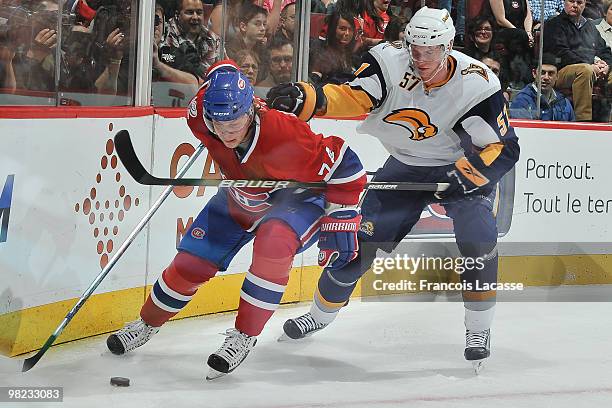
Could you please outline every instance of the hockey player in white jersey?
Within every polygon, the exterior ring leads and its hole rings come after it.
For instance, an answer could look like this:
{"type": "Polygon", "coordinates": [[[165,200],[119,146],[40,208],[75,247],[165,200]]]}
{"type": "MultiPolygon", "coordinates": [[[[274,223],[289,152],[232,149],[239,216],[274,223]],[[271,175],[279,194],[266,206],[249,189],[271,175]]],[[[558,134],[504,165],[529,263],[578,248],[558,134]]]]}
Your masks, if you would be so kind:
{"type": "MultiPolygon", "coordinates": [[[[352,81],[341,85],[328,84],[320,88],[304,82],[283,84],[271,89],[268,95],[268,104],[277,109],[292,112],[305,121],[315,116],[352,117],[367,113],[368,117],[358,126],[358,132],[378,137],[391,156],[373,178],[378,181],[449,182],[451,187],[443,193],[413,192],[367,191],[362,208],[362,228],[359,234],[360,247],[366,244],[391,252],[419,219],[422,210],[429,204],[437,201],[444,205],[447,215],[453,219],[456,240],[462,257],[484,258],[484,269],[472,268],[461,275],[462,283],[497,282],[498,257],[496,248],[497,231],[493,208],[496,182],[515,165],[519,155],[518,139],[509,124],[499,80],[484,64],[452,49],[455,30],[448,11],[423,7],[412,18],[406,28],[404,42],[384,43],[372,48],[365,56],[352,81]]],[[[359,257],[340,270],[323,269],[310,312],[284,323],[285,336],[296,339],[310,335],[331,323],[348,299],[358,280],[373,262],[375,251],[361,252],[359,257]]],[[[465,358],[472,362],[477,372],[490,353],[490,330],[493,319],[496,293],[492,291],[464,291],[466,339],[465,358]]]]}

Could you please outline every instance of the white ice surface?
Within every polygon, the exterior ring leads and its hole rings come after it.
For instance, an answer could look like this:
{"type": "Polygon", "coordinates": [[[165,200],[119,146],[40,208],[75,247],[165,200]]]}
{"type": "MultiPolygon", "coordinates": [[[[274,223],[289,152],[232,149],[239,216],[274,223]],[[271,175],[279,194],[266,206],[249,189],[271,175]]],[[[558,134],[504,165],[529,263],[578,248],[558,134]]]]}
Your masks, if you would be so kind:
{"type": "Polygon", "coordinates": [[[349,305],[329,328],[301,342],[276,342],[284,319],[307,312],[308,304],[280,308],[268,324],[252,353],[233,374],[211,382],[204,381],[206,357],[222,343],[223,337],[217,334],[232,326],[234,314],[227,314],[169,322],[149,343],[125,357],[114,356],[106,350],[105,335],[53,347],[30,372],[20,373],[21,359],[0,358],[0,386],[64,386],[64,403],[0,403],[0,407],[164,407],[260,408],[345,407],[464,407],[468,408],[539,407],[612,407],[612,303],[498,303],[492,334],[492,356],[479,376],[474,375],[469,363],[463,359],[464,332],[462,304],[433,302],[361,302],[356,300],[349,305]],[[131,387],[117,388],[108,384],[111,376],[130,377],[131,387]]]}

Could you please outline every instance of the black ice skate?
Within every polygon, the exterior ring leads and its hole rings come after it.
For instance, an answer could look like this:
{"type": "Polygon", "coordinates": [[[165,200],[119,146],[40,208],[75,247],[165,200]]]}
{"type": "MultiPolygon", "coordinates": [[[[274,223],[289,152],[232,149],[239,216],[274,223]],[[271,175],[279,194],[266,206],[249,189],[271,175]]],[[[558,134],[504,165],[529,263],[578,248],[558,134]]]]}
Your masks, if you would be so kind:
{"type": "Polygon", "coordinates": [[[127,323],[124,328],[121,329],[107,338],[107,347],[113,354],[120,355],[130,352],[146,343],[149,339],[159,331],[159,327],[153,327],[145,323],[141,318],[135,321],[127,323]]]}
{"type": "Polygon", "coordinates": [[[291,339],[298,340],[310,336],[326,327],[327,324],[318,322],[313,318],[310,312],[305,314],[294,319],[290,319],[285,322],[283,326],[284,334],[277,341],[283,341],[291,339]]]}
{"type": "Polygon", "coordinates": [[[474,331],[466,330],[466,346],[464,354],[466,360],[471,361],[477,375],[483,367],[484,360],[490,356],[490,328],[482,331],[474,331]]]}
{"type": "Polygon", "coordinates": [[[226,337],[221,347],[214,353],[209,356],[207,363],[210,369],[206,379],[211,380],[215,379],[230,373],[237,368],[248,355],[251,350],[255,345],[257,341],[256,336],[250,336],[239,331],[233,328],[227,330],[224,334],[226,337]]]}

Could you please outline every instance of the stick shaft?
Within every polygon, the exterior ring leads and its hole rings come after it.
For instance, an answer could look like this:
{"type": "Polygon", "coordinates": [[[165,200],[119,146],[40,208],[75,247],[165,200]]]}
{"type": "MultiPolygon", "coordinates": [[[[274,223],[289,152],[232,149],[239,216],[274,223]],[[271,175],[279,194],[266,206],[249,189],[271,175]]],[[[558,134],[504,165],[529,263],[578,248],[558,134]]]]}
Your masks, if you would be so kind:
{"type": "MultiPolygon", "coordinates": [[[[27,371],[34,366],[51,346],[63,331],[68,324],[111,270],[159,208],[173,190],[173,186],[170,184],[153,204],[146,214],[132,231],[107,264],[96,277],[66,316],[38,352],[33,356],[25,360],[22,371],[27,371]]],[[[188,170],[204,149],[204,145],[200,144],[194,153],[178,172],[177,178],[182,177],[188,170]]]]}

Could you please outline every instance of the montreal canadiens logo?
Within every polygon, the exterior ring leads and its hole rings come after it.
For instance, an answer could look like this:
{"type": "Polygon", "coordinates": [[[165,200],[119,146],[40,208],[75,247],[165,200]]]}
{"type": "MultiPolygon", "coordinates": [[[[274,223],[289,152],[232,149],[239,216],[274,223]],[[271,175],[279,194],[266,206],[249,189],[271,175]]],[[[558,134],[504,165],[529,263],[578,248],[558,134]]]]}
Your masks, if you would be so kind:
{"type": "Polygon", "coordinates": [[[203,229],[199,228],[194,228],[191,232],[191,236],[196,239],[203,239],[205,232],[203,229]]]}
{"type": "Polygon", "coordinates": [[[191,102],[189,106],[189,116],[194,118],[197,117],[197,102],[195,98],[191,101],[191,102]]]}
{"type": "Polygon", "coordinates": [[[238,88],[242,90],[245,89],[246,85],[245,81],[243,80],[245,79],[240,78],[237,83],[238,88]]]}

